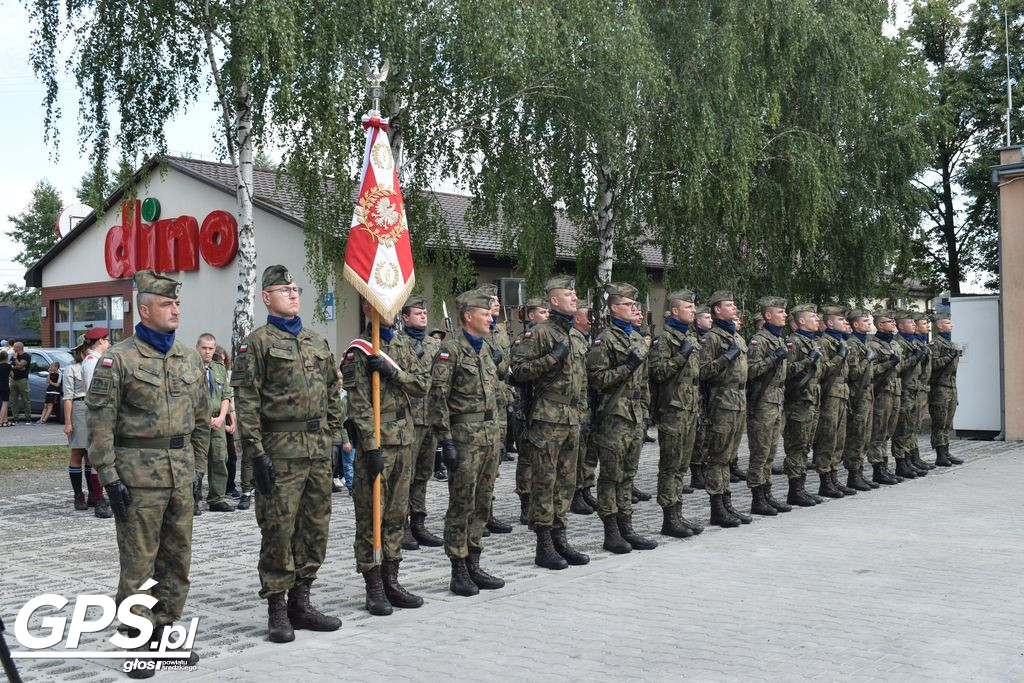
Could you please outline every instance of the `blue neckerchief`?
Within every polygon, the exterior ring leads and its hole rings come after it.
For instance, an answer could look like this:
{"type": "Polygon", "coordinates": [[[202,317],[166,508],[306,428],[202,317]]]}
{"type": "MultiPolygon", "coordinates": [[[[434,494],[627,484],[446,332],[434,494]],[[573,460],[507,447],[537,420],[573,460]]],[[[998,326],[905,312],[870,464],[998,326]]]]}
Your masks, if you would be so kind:
{"type": "Polygon", "coordinates": [[[732,334],[736,334],[736,326],[735,321],[719,319],[715,317],[714,324],[720,328],[732,334]]]}
{"type": "Polygon", "coordinates": [[[489,326],[491,331],[493,331],[497,329],[497,325],[498,325],[497,319],[493,318],[492,319],[489,326]]]}
{"type": "Polygon", "coordinates": [[[160,332],[151,328],[144,326],[141,322],[136,325],[135,330],[136,335],[142,340],[159,352],[166,354],[170,349],[174,343],[175,335],[173,331],[169,333],[160,332]]]}
{"type": "Polygon", "coordinates": [[[767,322],[764,323],[764,328],[777,337],[781,337],[784,328],[767,322]]]}
{"type": "Polygon", "coordinates": [[[916,339],[917,336],[916,333],[909,333],[899,332],[899,335],[904,338],[907,342],[912,344],[916,339]]]}
{"type": "Polygon", "coordinates": [[[575,316],[563,313],[553,309],[549,310],[549,318],[553,318],[557,320],[562,320],[567,326],[571,327],[575,316]]]}
{"type": "Polygon", "coordinates": [[[463,334],[475,351],[479,353],[482,347],[483,343],[483,338],[474,336],[470,334],[464,330],[463,334]]]}
{"type": "Polygon", "coordinates": [[[267,323],[272,325],[296,337],[302,330],[302,322],[299,316],[289,319],[271,315],[267,315],[267,323]]]}
{"type": "Polygon", "coordinates": [[[810,340],[813,340],[815,337],[815,333],[799,328],[795,330],[796,333],[801,335],[810,340]]]}
{"type": "Polygon", "coordinates": [[[419,341],[423,341],[425,337],[426,333],[426,329],[420,329],[409,327],[405,327],[404,330],[407,335],[419,341]]]}
{"type": "Polygon", "coordinates": [[[698,327],[696,327],[696,331],[698,335],[699,338],[701,338],[705,335],[710,331],[709,329],[705,329],[698,327]]]}
{"type": "Polygon", "coordinates": [[[819,331],[817,331],[813,333],[813,337],[815,338],[819,338],[823,336],[823,332],[819,331]]]}
{"type": "Polygon", "coordinates": [[[681,322],[674,318],[670,317],[666,319],[666,326],[677,330],[685,334],[689,332],[689,324],[681,322]]]}
{"type": "Polygon", "coordinates": [[[861,341],[861,342],[866,344],[867,340],[867,334],[854,331],[852,334],[861,341]]]}
{"type": "Polygon", "coordinates": [[[634,329],[631,322],[623,321],[616,318],[612,318],[611,322],[625,332],[629,336],[631,335],[634,329]]]}
{"type": "Polygon", "coordinates": [[[923,343],[928,343],[928,338],[927,334],[918,333],[917,336],[919,340],[923,343]]]}
{"type": "Polygon", "coordinates": [[[825,333],[833,338],[837,341],[841,341],[844,337],[840,331],[829,328],[827,328],[825,333]]]}
{"type": "Polygon", "coordinates": [[[875,338],[887,343],[891,342],[893,339],[893,334],[879,331],[874,334],[875,338]]]}
{"type": "Polygon", "coordinates": [[[951,333],[947,332],[938,332],[937,335],[947,341],[951,341],[951,333]]]}

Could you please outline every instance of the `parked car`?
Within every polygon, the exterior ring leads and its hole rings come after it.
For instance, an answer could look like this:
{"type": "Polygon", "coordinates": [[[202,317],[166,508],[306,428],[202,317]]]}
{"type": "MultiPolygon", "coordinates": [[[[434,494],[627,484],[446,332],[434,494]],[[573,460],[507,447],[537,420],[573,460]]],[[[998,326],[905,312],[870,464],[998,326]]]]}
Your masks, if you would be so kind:
{"type": "MultiPolygon", "coordinates": [[[[24,350],[31,355],[29,380],[31,408],[34,414],[41,414],[45,400],[45,396],[47,388],[47,379],[49,367],[52,362],[58,362],[62,369],[75,361],[67,348],[47,348],[29,347],[24,350]]],[[[63,421],[62,411],[63,407],[62,400],[53,412],[53,416],[59,421],[63,421]]]]}

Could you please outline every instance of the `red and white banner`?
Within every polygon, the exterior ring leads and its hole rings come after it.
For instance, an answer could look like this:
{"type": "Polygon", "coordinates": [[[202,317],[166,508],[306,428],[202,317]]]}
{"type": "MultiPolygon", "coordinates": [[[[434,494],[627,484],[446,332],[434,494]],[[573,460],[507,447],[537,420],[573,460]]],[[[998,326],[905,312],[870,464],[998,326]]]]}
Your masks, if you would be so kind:
{"type": "Polygon", "coordinates": [[[363,295],[385,320],[393,320],[413,288],[415,280],[410,241],[405,210],[394,161],[387,134],[387,120],[376,117],[364,117],[363,126],[368,132],[362,168],[359,194],[354,211],[346,249],[344,272],[345,278],[363,295]]]}

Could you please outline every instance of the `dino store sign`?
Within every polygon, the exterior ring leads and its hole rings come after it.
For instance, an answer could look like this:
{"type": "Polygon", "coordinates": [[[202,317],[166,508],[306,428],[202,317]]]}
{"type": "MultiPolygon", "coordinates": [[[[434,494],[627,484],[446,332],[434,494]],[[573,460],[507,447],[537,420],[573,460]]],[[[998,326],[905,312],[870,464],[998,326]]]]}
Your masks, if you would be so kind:
{"type": "Polygon", "coordinates": [[[232,262],[238,250],[238,229],[236,220],[232,214],[219,210],[212,211],[199,223],[196,217],[189,215],[160,219],[160,203],[153,197],[143,200],[128,201],[122,204],[122,224],[112,226],[106,234],[104,246],[104,259],[107,272],[113,278],[130,277],[140,270],[149,269],[162,273],[198,270],[200,257],[210,266],[223,267],[232,262]]]}

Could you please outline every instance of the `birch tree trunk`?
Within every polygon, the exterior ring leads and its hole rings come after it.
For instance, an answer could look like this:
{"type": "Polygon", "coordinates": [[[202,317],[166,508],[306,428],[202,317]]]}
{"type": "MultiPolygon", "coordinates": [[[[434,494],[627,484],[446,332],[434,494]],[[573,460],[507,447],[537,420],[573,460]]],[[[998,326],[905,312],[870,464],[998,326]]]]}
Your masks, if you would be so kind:
{"type": "Polygon", "coordinates": [[[241,341],[254,327],[254,297],[256,285],[256,248],[253,221],[253,155],[251,94],[247,83],[239,87],[235,105],[238,148],[237,185],[239,250],[236,257],[238,269],[237,296],[234,311],[232,333],[232,346],[236,349],[241,341]]]}
{"type": "Polygon", "coordinates": [[[607,163],[601,162],[597,168],[598,196],[595,204],[598,244],[597,263],[595,277],[595,284],[597,295],[595,303],[599,320],[603,320],[608,312],[605,289],[611,281],[614,258],[615,223],[618,194],[618,178],[607,163]]]}

